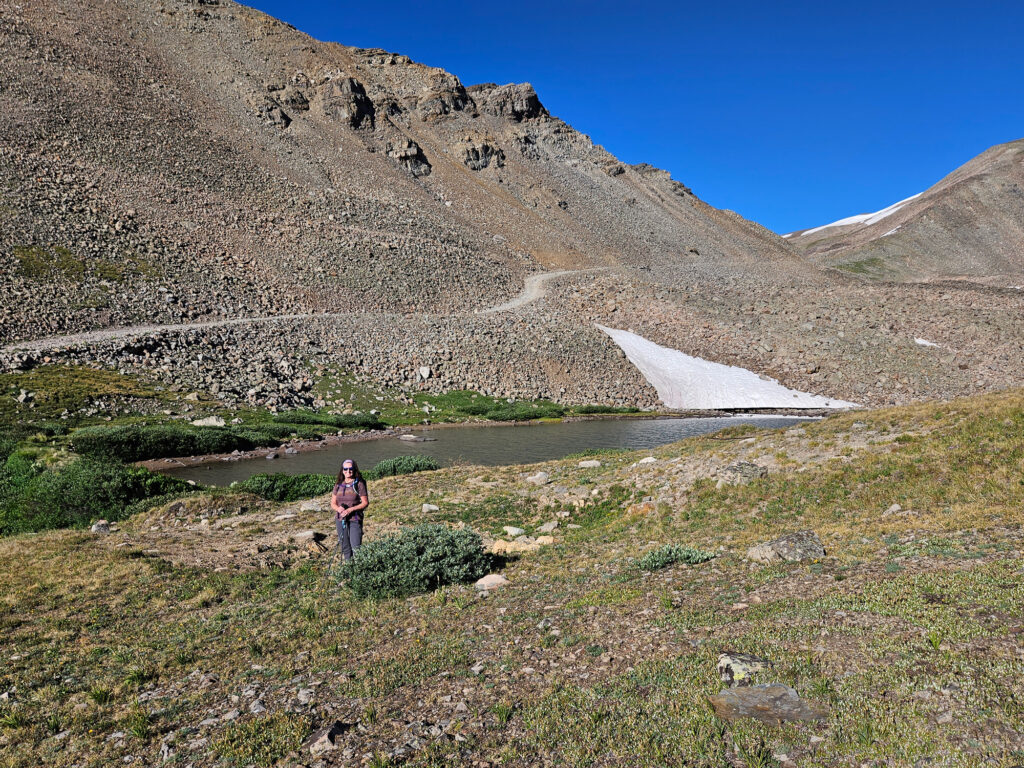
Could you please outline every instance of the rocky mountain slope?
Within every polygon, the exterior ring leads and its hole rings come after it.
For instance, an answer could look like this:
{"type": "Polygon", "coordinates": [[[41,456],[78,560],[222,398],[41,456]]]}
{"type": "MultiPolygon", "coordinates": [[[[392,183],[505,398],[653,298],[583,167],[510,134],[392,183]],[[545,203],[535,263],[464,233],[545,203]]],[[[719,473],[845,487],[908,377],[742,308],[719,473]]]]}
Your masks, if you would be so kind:
{"type": "Polygon", "coordinates": [[[920,194],[872,214],[854,216],[823,226],[800,231],[785,236],[792,244],[820,264],[883,279],[916,281],[960,279],[996,285],[1024,285],[1024,139],[992,147],[920,194]]]}
{"type": "Polygon", "coordinates": [[[977,392],[1023,383],[1024,295],[1015,290],[967,285],[915,287],[876,285],[807,263],[792,244],[731,212],[713,209],[665,173],[646,165],[628,166],[549,113],[529,84],[465,86],[453,75],[391,53],[320,42],[251,8],[215,0],[105,0],[0,2],[0,107],[8,118],[0,137],[0,368],[17,371],[48,363],[98,364],[149,376],[173,387],[221,393],[227,401],[279,406],[316,405],[308,385],[325,366],[386,384],[434,389],[470,387],[505,396],[651,404],[656,394],[593,323],[631,330],[682,352],[772,375],[788,387],[863,403],[888,403],[977,392]],[[191,326],[97,342],[63,342],[59,336],[97,329],[156,323],[191,326]],[[545,297],[487,315],[476,315],[518,296],[528,276],[557,271],[545,297]],[[291,319],[218,328],[209,323],[275,315],[291,319]],[[23,353],[11,345],[57,336],[23,353]]]}

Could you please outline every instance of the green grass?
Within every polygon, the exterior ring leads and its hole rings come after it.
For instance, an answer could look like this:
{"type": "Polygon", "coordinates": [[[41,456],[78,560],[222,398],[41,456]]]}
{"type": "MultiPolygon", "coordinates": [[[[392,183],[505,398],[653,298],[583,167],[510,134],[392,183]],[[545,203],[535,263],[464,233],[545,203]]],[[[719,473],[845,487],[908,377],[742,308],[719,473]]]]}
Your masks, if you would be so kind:
{"type": "Polygon", "coordinates": [[[155,276],[160,273],[149,261],[136,257],[128,257],[119,261],[92,257],[84,258],[65,246],[37,246],[20,245],[13,247],[12,251],[22,276],[37,282],[48,282],[59,280],[77,283],[89,277],[110,282],[121,283],[135,275],[155,276]]]}
{"type": "MultiPolygon", "coordinates": [[[[265,568],[254,565],[249,528],[149,531],[156,517],[140,517],[124,525],[131,548],[74,529],[0,539],[0,630],[5,638],[3,688],[17,691],[0,709],[5,766],[115,765],[127,755],[156,755],[169,732],[180,764],[281,765],[311,731],[338,719],[360,723],[343,737],[356,756],[386,756],[411,723],[450,721],[445,737],[421,736],[421,748],[400,759],[407,766],[474,764],[597,766],[764,766],[783,752],[802,768],[1014,765],[1021,760],[1024,664],[1017,651],[1024,615],[1020,559],[1024,491],[1020,478],[1024,392],[840,416],[806,427],[806,439],[766,434],[755,448],[705,438],[660,448],[649,491],[635,486],[628,464],[643,452],[583,473],[572,460],[545,466],[560,483],[586,481],[601,492],[567,520],[585,527],[555,531],[559,543],[503,565],[509,584],[483,598],[470,587],[452,585],[405,599],[359,600],[325,575],[326,557],[265,568]],[[784,683],[830,711],[821,722],[772,725],[716,719],[706,698],[720,689],[715,663],[722,649],[757,654],[774,662],[763,681],[784,683]],[[686,498],[662,507],[636,502],[681,479],[673,470],[731,463],[741,451],[762,450],[770,457],[783,447],[805,472],[780,471],[746,487],[685,486],[686,498]],[[821,562],[755,566],[741,558],[746,546],[801,527],[818,530],[829,553],[821,562]],[[702,567],[639,571],[635,559],[677,541],[722,553],[702,567]],[[808,458],[811,442],[839,450],[854,420],[859,435],[905,437],[852,451],[843,464],[808,458]],[[197,554],[222,550],[224,569],[192,566],[197,554]],[[258,716],[247,713],[247,689],[256,690],[271,711],[258,716]],[[317,690],[313,706],[298,710],[293,697],[305,685],[317,690]],[[236,706],[244,713],[235,722],[197,725],[236,706]],[[895,500],[917,516],[881,516],[895,500]]],[[[551,513],[537,502],[551,491],[524,486],[522,468],[481,469],[456,467],[377,482],[369,521],[374,538],[421,519],[421,502],[437,499],[444,515],[504,525],[522,508],[527,519],[551,513]]],[[[268,523],[277,510],[265,505],[251,514],[268,523]]]]}
{"type": "Polygon", "coordinates": [[[312,726],[310,716],[302,714],[291,714],[280,712],[255,717],[251,719],[230,724],[222,737],[213,742],[214,752],[220,757],[238,765],[272,766],[291,752],[297,751],[303,740],[311,732],[312,726]]]}

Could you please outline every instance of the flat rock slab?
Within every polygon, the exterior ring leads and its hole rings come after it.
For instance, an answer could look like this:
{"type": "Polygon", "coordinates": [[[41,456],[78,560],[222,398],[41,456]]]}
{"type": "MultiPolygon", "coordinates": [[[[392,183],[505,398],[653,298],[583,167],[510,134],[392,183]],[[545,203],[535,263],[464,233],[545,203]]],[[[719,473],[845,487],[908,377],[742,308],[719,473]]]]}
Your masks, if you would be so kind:
{"type": "Polygon", "coordinates": [[[749,549],[747,553],[747,558],[753,561],[768,564],[780,562],[797,562],[810,559],[820,559],[826,555],[822,542],[816,533],[810,530],[805,530],[783,536],[773,541],[757,545],[749,549]]]}
{"type": "Polygon", "coordinates": [[[754,686],[725,689],[716,695],[709,696],[709,700],[714,708],[716,715],[722,719],[730,722],[743,718],[752,718],[766,723],[775,724],[785,721],[810,721],[823,719],[828,716],[828,708],[821,704],[801,699],[795,690],[783,684],[767,684],[754,686]]]}

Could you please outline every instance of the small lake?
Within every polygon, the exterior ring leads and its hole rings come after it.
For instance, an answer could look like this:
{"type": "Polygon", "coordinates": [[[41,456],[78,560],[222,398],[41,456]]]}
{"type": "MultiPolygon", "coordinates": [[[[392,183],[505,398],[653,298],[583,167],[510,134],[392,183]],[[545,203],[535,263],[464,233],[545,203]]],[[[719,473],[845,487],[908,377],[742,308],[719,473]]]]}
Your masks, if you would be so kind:
{"type": "Polygon", "coordinates": [[[556,459],[591,449],[641,449],[658,447],[681,439],[715,432],[735,425],[752,425],[766,429],[783,428],[815,419],[795,417],[746,415],[729,417],[601,420],[497,426],[478,426],[415,430],[413,434],[430,439],[423,442],[405,441],[392,437],[340,444],[318,450],[288,455],[281,450],[277,459],[269,460],[264,457],[223,461],[200,466],[160,468],[166,474],[208,485],[225,486],[260,473],[322,473],[335,475],[343,458],[354,458],[364,471],[383,459],[402,455],[423,454],[431,456],[444,466],[459,463],[482,465],[524,464],[556,459]]]}

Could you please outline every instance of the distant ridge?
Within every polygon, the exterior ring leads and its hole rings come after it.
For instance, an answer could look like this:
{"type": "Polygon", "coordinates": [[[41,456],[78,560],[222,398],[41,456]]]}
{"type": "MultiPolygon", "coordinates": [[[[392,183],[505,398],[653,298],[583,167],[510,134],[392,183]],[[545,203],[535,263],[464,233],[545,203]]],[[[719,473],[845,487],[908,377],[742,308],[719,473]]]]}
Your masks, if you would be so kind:
{"type": "Polygon", "coordinates": [[[817,263],[873,278],[904,281],[967,280],[994,285],[1020,285],[1024,279],[1024,139],[995,146],[968,162],[926,190],[875,213],[848,217],[829,224],[791,233],[783,237],[817,263]]]}

